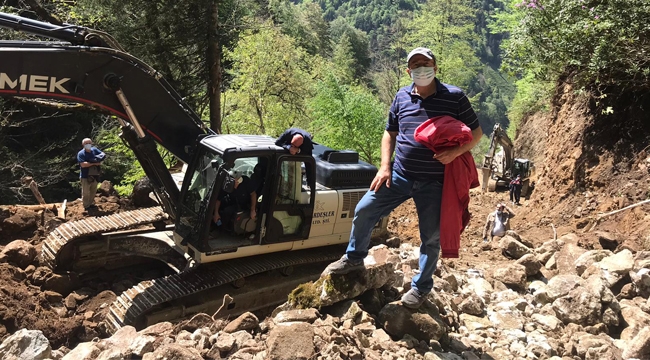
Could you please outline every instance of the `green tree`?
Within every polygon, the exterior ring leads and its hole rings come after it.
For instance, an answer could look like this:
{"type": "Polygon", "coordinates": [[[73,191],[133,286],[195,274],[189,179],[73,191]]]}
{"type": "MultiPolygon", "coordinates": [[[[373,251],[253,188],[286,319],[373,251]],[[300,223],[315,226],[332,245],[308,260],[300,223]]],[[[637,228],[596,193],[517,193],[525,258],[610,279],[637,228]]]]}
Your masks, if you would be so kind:
{"type": "Polygon", "coordinates": [[[215,131],[220,132],[220,95],[223,87],[221,75],[222,48],[231,47],[241,29],[250,27],[247,15],[253,13],[257,7],[254,1],[218,0],[190,0],[181,2],[167,0],[152,2],[133,0],[79,0],[80,8],[91,13],[103,14],[96,25],[114,35],[127,51],[142,59],[161,72],[174,88],[187,97],[186,101],[196,109],[199,114],[207,113],[211,126],[215,131]]]}
{"type": "Polygon", "coordinates": [[[570,73],[579,86],[595,85],[606,91],[608,86],[615,86],[626,89],[647,91],[650,87],[650,44],[647,40],[650,36],[650,2],[643,0],[605,0],[592,2],[580,0],[513,0],[506,2],[507,9],[499,14],[492,28],[495,32],[500,31],[510,33],[510,38],[505,44],[505,65],[511,71],[520,75],[525,75],[527,71],[533,71],[538,79],[555,79],[561,74],[570,73]]]}
{"type": "Polygon", "coordinates": [[[336,46],[333,53],[332,61],[336,75],[343,83],[350,84],[354,83],[355,81],[356,60],[354,56],[351,42],[347,34],[343,34],[343,35],[339,42],[336,46]]]}
{"type": "Polygon", "coordinates": [[[278,135],[287,128],[293,126],[307,126],[309,121],[305,108],[305,99],[310,96],[311,77],[310,67],[319,57],[310,57],[305,50],[297,46],[294,39],[282,33],[268,21],[257,31],[250,30],[243,33],[236,47],[225,55],[233,64],[231,75],[233,75],[232,88],[224,93],[224,131],[229,132],[278,135]]]}
{"type": "Polygon", "coordinates": [[[441,80],[466,89],[476,75],[480,66],[480,61],[471,45],[478,40],[478,36],[474,30],[474,23],[476,15],[476,10],[472,8],[469,0],[429,0],[422,6],[421,11],[417,12],[412,20],[403,22],[407,28],[406,37],[407,42],[412,48],[420,46],[429,47],[433,51],[437,58],[439,69],[437,76],[441,80]]]}
{"type": "Polygon", "coordinates": [[[306,50],[309,54],[314,55],[318,54],[323,57],[328,57],[331,51],[331,41],[329,31],[329,22],[325,20],[323,12],[318,4],[308,1],[296,5],[287,0],[271,0],[268,5],[272,20],[282,29],[282,32],[294,38],[297,44],[306,50]]]}
{"type": "Polygon", "coordinates": [[[381,141],[386,121],[387,107],[364,86],[344,84],[331,73],[326,76],[324,80],[318,83],[316,95],[310,103],[314,120],[311,125],[312,133],[317,134],[317,141],[331,147],[339,149],[353,149],[359,152],[363,160],[379,166],[381,141]]]}
{"type": "Polygon", "coordinates": [[[355,28],[342,18],[338,18],[330,24],[331,34],[331,38],[334,39],[337,44],[345,39],[350,43],[351,49],[355,64],[354,73],[355,78],[359,79],[363,79],[367,74],[371,64],[371,61],[369,45],[370,45],[368,37],[366,33],[360,30],[355,28]]]}

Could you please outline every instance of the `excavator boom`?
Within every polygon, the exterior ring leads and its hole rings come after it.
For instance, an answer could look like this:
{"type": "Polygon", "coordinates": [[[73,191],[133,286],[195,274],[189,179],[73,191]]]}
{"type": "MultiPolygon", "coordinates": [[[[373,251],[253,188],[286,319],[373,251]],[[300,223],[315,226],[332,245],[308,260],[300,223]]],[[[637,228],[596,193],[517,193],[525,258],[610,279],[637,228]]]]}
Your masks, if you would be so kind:
{"type": "Polygon", "coordinates": [[[191,158],[191,152],[201,135],[213,134],[181,97],[156,70],[131,55],[119,50],[119,44],[107,35],[96,33],[86,28],[71,25],[59,26],[6,14],[0,12],[0,26],[20,30],[66,42],[34,41],[0,41],[0,96],[44,99],[80,103],[113,115],[121,121],[124,139],[133,151],[156,189],[165,209],[171,217],[175,217],[179,191],[155,146],[155,141],[187,164],[191,158]]]}

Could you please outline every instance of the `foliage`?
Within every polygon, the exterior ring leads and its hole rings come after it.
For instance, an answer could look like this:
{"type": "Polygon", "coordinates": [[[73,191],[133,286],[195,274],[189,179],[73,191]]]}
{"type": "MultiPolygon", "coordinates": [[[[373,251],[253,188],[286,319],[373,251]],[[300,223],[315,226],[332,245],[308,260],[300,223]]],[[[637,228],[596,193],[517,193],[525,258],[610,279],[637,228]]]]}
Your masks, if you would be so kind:
{"type": "Polygon", "coordinates": [[[381,141],[385,126],[387,109],[383,103],[364,86],[352,85],[347,85],[338,80],[331,72],[324,80],[318,83],[316,95],[310,103],[314,120],[311,126],[312,133],[317,135],[316,141],[330,147],[338,149],[353,149],[359,152],[363,160],[379,166],[381,141]]]}
{"type": "Polygon", "coordinates": [[[296,5],[287,0],[271,0],[268,5],[272,20],[275,24],[279,25],[283,33],[295,39],[296,43],[307,51],[311,55],[319,55],[323,57],[328,57],[331,50],[331,40],[329,32],[329,22],[324,19],[322,9],[316,4],[309,1],[296,5]]]}
{"type": "Polygon", "coordinates": [[[233,64],[231,72],[233,80],[231,89],[225,92],[223,97],[224,107],[223,127],[225,132],[232,133],[262,134],[279,135],[287,128],[292,126],[305,127],[309,122],[305,107],[305,100],[310,94],[309,81],[312,77],[310,67],[314,61],[318,61],[318,57],[309,57],[305,50],[297,46],[294,39],[280,32],[278,28],[267,22],[258,31],[248,30],[242,36],[236,47],[225,55],[233,64]]]}
{"type": "Polygon", "coordinates": [[[36,107],[31,104],[11,100],[9,101],[0,101],[0,157],[0,203],[5,204],[24,202],[35,202],[30,191],[21,183],[21,179],[26,176],[32,177],[37,182],[46,201],[53,202],[76,198],[79,194],[70,185],[78,182],[78,168],[75,155],[81,148],[82,138],[89,137],[98,142],[98,133],[105,127],[106,118],[85,110],[70,112],[44,107],[36,107]]]}
{"type": "Polygon", "coordinates": [[[517,90],[511,79],[503,77],[503,74],[493,69],[491,66],[485,65],[473,81],[469,88],[470,93],[475,93],[471,100],[473,106],[478,115],[480,124],[489,132],[497,122],[502,125],[506,128],[510,122],[507,115],[512,102],[517,90]]]}
{"type": "MultiPolygon", "coordinates": [[[[111,126],[105,126],[101,128],[97,134],[96,144],[99,149],[106,153],[107,156],[102,165],[102,178],[105,179],[113,180],[115,190],[122,196],[127,196],[131,194],[135,183],[146,175],[140,164],[135,157],[131,149],[123,142],[119,136],[120,130],[116,123],[111,126]]],[[[168,168],[176,162],[176,158],[158,144],[158,150],[168,168]]],[[[111,121],[116,122],[113,118],[111,121]]]]}
{"type": "Polygon", "coordinates": [[[490,139],[487,135],[483,135],[480,140],[478,144],[471,150],[471,153],[475,162],[477,166],[481,166],[488,150],[490,145],[490,139]]]}
{"type": "Polygon", "coordinates": [[[441,0],[429,0],[415,16],[411,21],[405,22],[407,27],[406,38],[411,49],[420,46],[431,48],[436,56],[439,66],[437,76],[440,80],[466,89],[474,78],[480,66],[480,62],[471,44],[476,41],[478,37],[474,30],[474,21],[476,14],[476,10],[471,8],[469,0],[453,0],[445,1],[443,5],[441,0]]]}
{"type": "Polygon", "coordinates": [[[354,65],[353,72],[356,78],[363,80],[371,64],[370,47],[370,42],[367,35],[364,31],[355,28],[342,18],[338,18],[330,23],[330,35],[332,39],[338,39],[336,46],[338,47],[343,46],[347,49],[349,41],[350,55],[353,60],[354,65]]]}
{"type": "Polygon", "coordinates": [[[318,3],[324,11],[325,19],[332,22],[338,18],[344,19],[350,24],[356,28],[368,33],[373,48],[385,48],[388,44],[390,26],[396,22],[399,16],[400,11],[413,11],[418,9],[418,0],[400,0],[396,1],[388,0],[354,0],[350,1],[336,0],[318,0],[318,3]]]}
{"type": "Polygon", "coordinates": [[[516,81],[517,92],[509,109],[508,115],[510,123],[507,129],[508,135],[511,139],[515,139],[516,130],[520,122],[523,117],[548,108],[548,102],[552,89],[552,83],[541,81],[535,78],[533,73],[529,72],[527,75],[516,81]]]}
{"type": "Polygon", "coordinates": [[[559,74],[570,73],[576,75],[572,78],[581,86],[595,85],[604,88],[614,85],[620,88],[650,90],[650,44],[647,40],[650,36],[650,2],[643,0],[512,0],[507,3],[509,9],[497,15],[493,30],[510,33],[510,38],[505,45],[505,64],[511,72],[521,74],[532,69],[538,78],[556,79],[559,74]]]}
{"type": "MultiPolygon", "coordinates": [[[[170,83],[185,99],[198,113],[202,113],[208,102],[206,88],[210,64],[207,64],[208,28],[212,0],[164,1],[151,2],[135,0],[79,0],[74,8],[81,8],[90,13],[103,14],[95,26],[112,34],[127,51],[140,58],[162,73],[170,83]]],[[[220,0],[219,5],[220,30],[218,34],[219,43],[223,46],[228,47],[234,44],[240,31],[251,26],[248,15],[256,10],[254,1],[220,0]]]]}

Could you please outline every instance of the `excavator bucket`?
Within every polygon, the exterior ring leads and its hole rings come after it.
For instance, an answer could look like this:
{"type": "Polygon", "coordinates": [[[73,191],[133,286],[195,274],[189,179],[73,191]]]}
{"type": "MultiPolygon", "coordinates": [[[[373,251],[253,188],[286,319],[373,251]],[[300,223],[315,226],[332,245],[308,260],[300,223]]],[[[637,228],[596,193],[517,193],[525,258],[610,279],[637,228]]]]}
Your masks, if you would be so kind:
{"type": "Polygon", "coordinates": [[[482,192],[485,192],[486,191],[488,187],[488,183],[490,179],[491,175],[491,168],[481,168],[482,177],[481,180],[481,186],[482,192]]]}

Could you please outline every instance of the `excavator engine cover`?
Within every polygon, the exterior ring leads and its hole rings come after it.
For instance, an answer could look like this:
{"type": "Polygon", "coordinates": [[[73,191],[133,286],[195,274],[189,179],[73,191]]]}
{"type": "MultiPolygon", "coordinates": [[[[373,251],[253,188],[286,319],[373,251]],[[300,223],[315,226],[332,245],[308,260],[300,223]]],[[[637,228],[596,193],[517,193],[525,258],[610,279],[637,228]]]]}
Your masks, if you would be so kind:
{"type": "Polygon", "coordinates": [[[316,178],[317,182],[329,188],[336,189],[369,187],[377,172],[377,168],[370,164],[359,160],[359,154],[353,151],[337,151],[322,145],[314,144],[313,155],[316,161],[316,178]]]}

